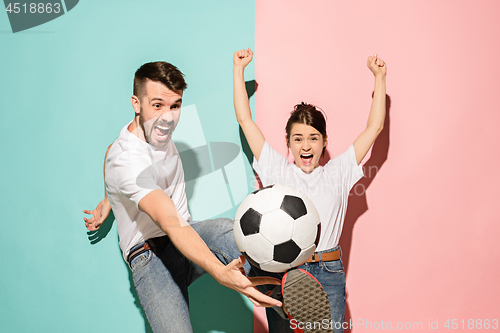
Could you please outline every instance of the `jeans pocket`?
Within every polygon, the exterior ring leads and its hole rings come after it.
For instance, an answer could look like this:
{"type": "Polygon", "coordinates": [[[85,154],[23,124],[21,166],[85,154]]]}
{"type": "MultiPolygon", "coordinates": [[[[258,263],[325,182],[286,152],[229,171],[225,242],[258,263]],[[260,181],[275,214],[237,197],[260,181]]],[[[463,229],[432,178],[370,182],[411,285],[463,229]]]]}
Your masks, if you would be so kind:
{"type": "Polygon", "coordinates": [[[129,264],[130,269],[133,273],[137,271],[139,269],[143,267],[151,260],[153,252],[151,250],[147,250],[134,258],[129,264]]]}
{"type": "Polygon", "coordinates": [[[344,273],[344,270],[343,265],[341,260],[337,260],[333,261],[323,262],[323,267],[325,270],[326,271],[330,273],[344,273]]]}

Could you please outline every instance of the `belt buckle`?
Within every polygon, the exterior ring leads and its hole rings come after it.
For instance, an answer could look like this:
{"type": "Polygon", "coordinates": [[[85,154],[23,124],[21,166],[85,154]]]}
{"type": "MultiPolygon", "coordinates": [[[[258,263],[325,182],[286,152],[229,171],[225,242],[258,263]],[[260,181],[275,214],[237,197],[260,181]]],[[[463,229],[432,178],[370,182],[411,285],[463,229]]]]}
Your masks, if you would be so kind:
{"type": "Polygon", "coordinates": [[[316,253],[313,253],[311,260],[312,263],[316,262],[315,255],[316,257],[316,253]]]}

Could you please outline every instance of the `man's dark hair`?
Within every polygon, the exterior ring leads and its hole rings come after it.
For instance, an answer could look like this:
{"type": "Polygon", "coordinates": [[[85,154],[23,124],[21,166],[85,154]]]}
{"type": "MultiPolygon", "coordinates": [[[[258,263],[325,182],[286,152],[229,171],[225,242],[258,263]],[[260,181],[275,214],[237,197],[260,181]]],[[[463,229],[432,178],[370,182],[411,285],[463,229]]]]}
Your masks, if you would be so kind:
{"type": "Polygon", "coordinates": [[[188,87],[184,79],[184,74],[175,66],[169,63],[161,61],[156,62],[151,62],[143,65],[135,72],[133,92],[140,100],[145,93],[145,88],[146,80],[148,79],[152,81],[163,83],[169,90],[176,91],[180,90],[183,91],[188,87]]]}

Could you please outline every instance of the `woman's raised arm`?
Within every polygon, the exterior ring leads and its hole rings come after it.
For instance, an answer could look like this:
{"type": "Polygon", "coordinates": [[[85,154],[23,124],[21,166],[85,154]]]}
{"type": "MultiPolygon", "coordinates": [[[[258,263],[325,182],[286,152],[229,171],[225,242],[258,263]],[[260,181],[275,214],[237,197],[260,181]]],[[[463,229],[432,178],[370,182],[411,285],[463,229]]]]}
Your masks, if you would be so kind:
{"type": "Polygon", "coordinates": [[[233,58],[234,65],[233,70],[233,98],[235,111],[237,120],[243,131],[254,156],[258,161],[265,141],[264,136],[257,125],[253,121],[244,79],[244,69],[251,61],[253,57],[253,53],[250,48],[246,50],[245,49],[235,52],[233,58]]]}
{"type": "Polygon", "coordinates": [[[374,93],[370,113],[368,119],[366,128],[356,139],[353,144],[356,156],[357,163],[360,164],[383,128],[385,118],[386,106],[386,63],[376,55],[372,57],[368,57],[367,64],[368,68],[371,70],[375,77],[374,93]]]}

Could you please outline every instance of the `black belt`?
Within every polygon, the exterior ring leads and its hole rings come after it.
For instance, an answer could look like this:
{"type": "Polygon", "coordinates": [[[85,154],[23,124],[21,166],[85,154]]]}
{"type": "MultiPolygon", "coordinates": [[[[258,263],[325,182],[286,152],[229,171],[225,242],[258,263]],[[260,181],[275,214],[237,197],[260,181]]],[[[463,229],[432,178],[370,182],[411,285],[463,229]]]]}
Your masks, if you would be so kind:
{"type": "Polygon", "coordinates": [[[130,252],[127,258],[127,262],[130,263],[134,258],[143,253],[151,249],[154,253],[159,248],[169,243],[170,239],[167,235],[163,236],[149,239],[141,246],[137,248],[130,252]]]}

